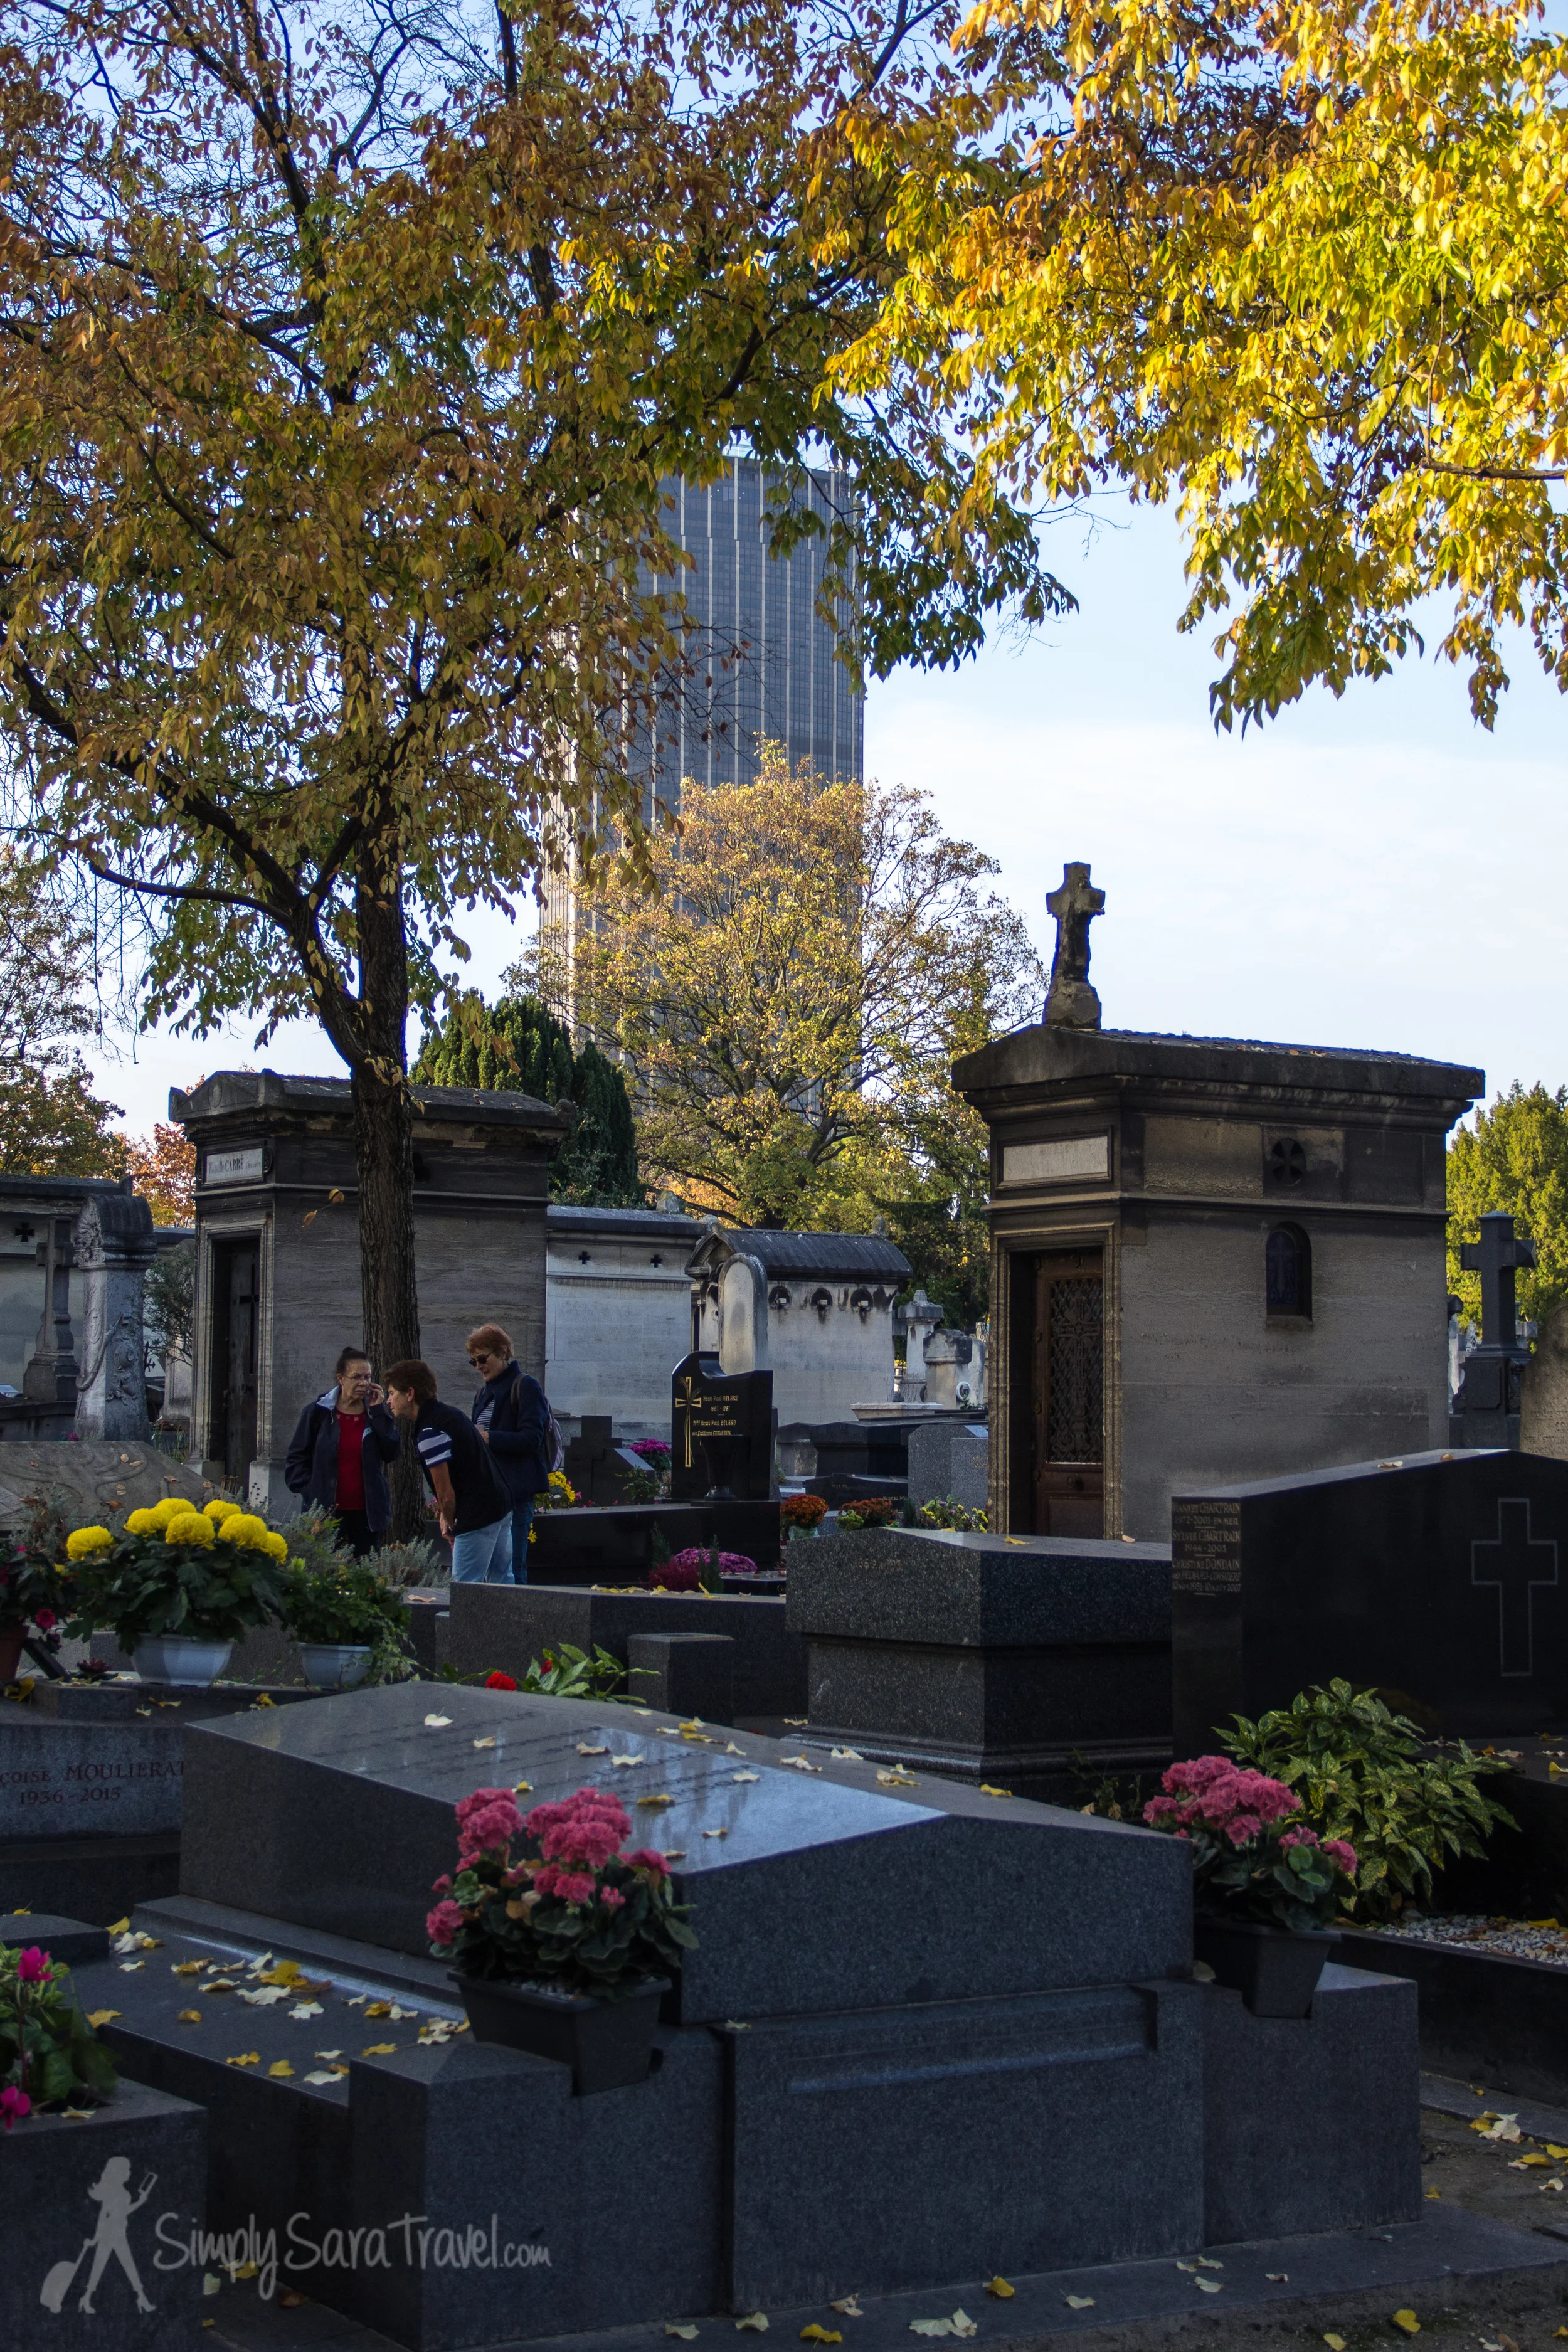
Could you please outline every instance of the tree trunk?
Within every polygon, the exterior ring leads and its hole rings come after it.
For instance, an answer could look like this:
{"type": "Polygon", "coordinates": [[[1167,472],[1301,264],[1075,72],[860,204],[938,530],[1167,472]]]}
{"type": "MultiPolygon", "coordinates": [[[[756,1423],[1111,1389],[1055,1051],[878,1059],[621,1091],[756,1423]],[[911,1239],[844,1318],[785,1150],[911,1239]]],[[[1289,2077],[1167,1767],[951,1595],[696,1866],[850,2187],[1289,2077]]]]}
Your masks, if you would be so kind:
{"type": "MultiPolygon", "coordinates": [[[[377,891],[366,877],[361,883],[356,911],[361,967],[361,1010],[370,1051],[353,1068],[353,1084],[364,1337],[378,1380],[394,1361],[420,1354],[413,1202],[412,1104],[406,1073],[407,958],[401,900],[395,887],[377,891]]],[[[390,1532],[395,1540],[409,1540],[426,1532],[422,1482],[411,1448],[407,1446],[393,1471],[393,1518],[390,1532]]]]}

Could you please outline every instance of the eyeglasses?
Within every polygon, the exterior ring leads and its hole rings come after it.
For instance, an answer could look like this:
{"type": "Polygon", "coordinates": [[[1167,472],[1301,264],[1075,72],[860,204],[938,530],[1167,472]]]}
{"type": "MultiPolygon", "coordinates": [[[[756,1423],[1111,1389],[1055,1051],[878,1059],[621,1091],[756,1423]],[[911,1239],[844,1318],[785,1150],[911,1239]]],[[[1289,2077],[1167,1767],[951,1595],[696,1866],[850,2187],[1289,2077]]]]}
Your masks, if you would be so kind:
{"type": "Polygon", "coordinates": [[[478,1353],[469,1355],[468,1360],[470,1365],[476,1368],[485,1362],[495,1360],[491,1351],[481,1351],[478,1353]]]}

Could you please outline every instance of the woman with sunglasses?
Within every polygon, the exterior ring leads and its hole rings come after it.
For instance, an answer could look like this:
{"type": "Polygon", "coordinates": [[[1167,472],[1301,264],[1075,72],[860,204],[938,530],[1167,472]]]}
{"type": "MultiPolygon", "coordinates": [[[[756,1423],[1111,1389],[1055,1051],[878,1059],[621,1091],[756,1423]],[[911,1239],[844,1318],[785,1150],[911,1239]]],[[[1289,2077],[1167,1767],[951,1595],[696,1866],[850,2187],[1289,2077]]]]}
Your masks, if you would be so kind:
{"type": "Polygon", "coordinates": [[[470,1416],[512,1498],[512,1573],[517,1584],[528,1581],[528,1543],[536,1496],[548,1487],[549,1467],[546,1451],[550,1414],[544,1390],[516,1363],[510,1337],[497,1324],[485,1324],[468,1335],[468,1358],[484,1383],[476,1396],[470,1416]]]}

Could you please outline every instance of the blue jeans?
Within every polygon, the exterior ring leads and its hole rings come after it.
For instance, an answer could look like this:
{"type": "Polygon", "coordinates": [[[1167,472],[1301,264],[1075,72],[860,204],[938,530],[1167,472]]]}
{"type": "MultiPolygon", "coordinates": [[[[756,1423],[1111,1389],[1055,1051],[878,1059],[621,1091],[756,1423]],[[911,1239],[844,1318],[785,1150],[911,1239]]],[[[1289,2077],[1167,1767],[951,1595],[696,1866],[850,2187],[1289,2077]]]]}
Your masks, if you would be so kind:
{"type": "Polygon", "coordinates": [[[484,1528],[458,1534],[453,1539],[451,1574],[453,1582],[507,1583],[513,1581],[512,1551],[512,1518],[508,1515],[484,1528]]]}
{"type": "Polygon", "coordinates": [[[535,1507],[535,1497],[531,1496],[514,1504],[511,1516],[513,1581],[523,1585],[529,1581],[529,1548],[530,1531],[535,1507]]]}

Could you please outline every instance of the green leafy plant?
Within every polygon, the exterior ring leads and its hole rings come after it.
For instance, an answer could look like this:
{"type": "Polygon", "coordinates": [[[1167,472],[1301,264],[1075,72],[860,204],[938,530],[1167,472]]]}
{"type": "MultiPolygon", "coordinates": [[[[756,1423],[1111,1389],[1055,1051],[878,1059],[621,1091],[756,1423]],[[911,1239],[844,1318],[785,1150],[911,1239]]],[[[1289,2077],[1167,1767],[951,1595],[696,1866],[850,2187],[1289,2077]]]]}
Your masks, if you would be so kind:
{"type": "Polygon", "coordinates": [[[625,1473],[620,1482],[622,1499],[630,1505],[646,1505],[660,1501],[665,1484],[652,1470],[637,1470],[625,1473]]]}
{"type": "Polygon", "coordinates": [[[116,2087],[117,2071],[109,2050],[98,2041],[76,2000],[68,1966],[38,1948],[0,1948],[0,2086],[7,2115],[26,2116],[30,2105],[107,2098],[116,2087]]]}
{"type": "Polygon", "coordinates": [[[608,1791],[585,1787],[562,1802],[535,1805],[524,1820],[507,1789],[481,1789],[458,1803],[459,1858],[456,1877],[437,1879],[433,1890],[440,1899],[426,1918],[432,1952],[474,1978],[529,1982],[608,2000],[624,1998],[647,1980],[678,1969],[684,1951],[697,1948],[686,1906],[674,1904],[667,1859],[655,1850],[618,1851],[631,1826],[620,1800],[608,1791]],[[539,1846],[539,1856],[511,1863],[511,1840],[521,1832],[539,1846]]]}
{"type": "Polygon", "coordinates": [[[592,1654],[569,1643],[562,1643],[541,1660],[531,1660],[521,1684],[522,1692],[562,1697],[587,1699],[607,1699],[624,1696],[628,1672],[612,1654],[596,1644],[592,1654]]]}
{"type": "Polygon", "coordinates": [[[931,1498],[918,1507],[917,1522],[921,1527],[964,1532],[987,1532],[988,1517],[984,1509],[963,1506],[951,1496],[943,1498],[931,1498]]]}
{"type": "Polygon", "coordinates": [[[374,1556],[377,1571],[388,1584],[404,1589],[416,1587],[427,1588],[447,1584],[450,1580],[449,1557],[436,1543],[421,1538],[407,1541],[383,1544],[374,1556]]]}
{"type": "Polygon", "coordinates": [[[1345,1906],[1351,1916],[1366,1922],[1390,1918],[1409,1900],[1429,1901],[1434,1874],[1454,1856],[1480,1857],[1494,1828],[1517,1826],[1505,1807],[1480,1789],[1480,1779],[1509,1769],[1458,1744],[1457,1752],[1434,1752],[1415,1724],[1390,1710],[1373,1693],[1337,1678],[1298,1695],[1288,1708],[1268,1712],[1253,1722],[1237,1716],[1235,1731],[1220,1735],[1222,1745],[1240,1761],[1281,1781],[1300,1796],[1303,1816],[1323,1837],[1346,1840],[1361,1859],[1355,1895],[1345,1906]]]}
{"type": "Polygon", "coordinates": [[[283,1531],[288,1539],[289,1568],[297,1568],[319,1574],[331,1574],[353,1559],[353,1553],[342,1541],[337,1519],[326,1512],[313,1511],[290,1521],[283,1531]]]}
{"type": "Polygon", "coordinates": [[[404,1660],[409,1609],[397,1591],[384,1581],[373,1563],[345,1559],[327,1571],[317,1571],[291,1560],[284,1580],[282,1611],[285,1626],[298,1643],[364,1646],[373,1650],[372,1673],[382,1664],[404,1660]]]}
{"type": "Polygon", "coordinates": [[[132,1511],[119,1535],[98,1526],[73,1530],[66,1544],[72,1571],[71,1620],[66,1629],[73,1637],[89,1639],[94,1631],[107,1627],[129,1653],[151,1639],[172,1635],[238,1642],[254,1627],[280,1620],[289,1542],[260,1517],[217,1500],[200,1512],[188,1501],[170,1499],[148,1509],[132,1511]]]}

